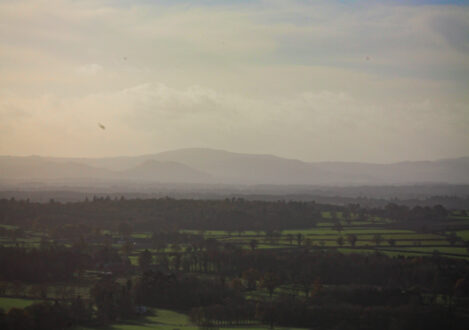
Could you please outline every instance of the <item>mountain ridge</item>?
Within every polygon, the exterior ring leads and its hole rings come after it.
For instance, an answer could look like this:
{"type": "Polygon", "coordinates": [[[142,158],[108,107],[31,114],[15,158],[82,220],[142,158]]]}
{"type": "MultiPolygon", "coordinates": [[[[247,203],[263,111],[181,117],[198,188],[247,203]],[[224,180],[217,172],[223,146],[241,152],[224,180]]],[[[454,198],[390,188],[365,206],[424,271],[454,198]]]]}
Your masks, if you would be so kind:
{"type": "Polygon", "coordinates": [[[91,178],[113,181],[135,180],[153,182],[244,184],[305,185],[346,185],[369,184],[373,185],[394,184],[444,183],[455,184],[469,183],[469,157],[463,157],[430,161],[406,161],[391,163],[345,162],[307,162],[302,160],[286,158],[268,154],[246,154],[206,148],[185,148],[138,156],[105,157],[96,158],[25,156],[21,157],[9,156],[0,156],[0,180],[13,179],[23,179],[30,178],[42,180],[72,178],[76,179],[91,178]]]}

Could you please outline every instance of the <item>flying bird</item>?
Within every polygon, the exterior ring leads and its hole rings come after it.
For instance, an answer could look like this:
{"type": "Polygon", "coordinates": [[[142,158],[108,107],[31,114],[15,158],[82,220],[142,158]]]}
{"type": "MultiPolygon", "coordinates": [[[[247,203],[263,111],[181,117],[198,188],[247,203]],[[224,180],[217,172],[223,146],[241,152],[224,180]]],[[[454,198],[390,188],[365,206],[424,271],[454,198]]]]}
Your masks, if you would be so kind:
{"type": "Polygon", "coordinates": [[[98,126],[102,129],[105,130],[106,128],[103,124],[99,123],[98,122],[98,126]]]}

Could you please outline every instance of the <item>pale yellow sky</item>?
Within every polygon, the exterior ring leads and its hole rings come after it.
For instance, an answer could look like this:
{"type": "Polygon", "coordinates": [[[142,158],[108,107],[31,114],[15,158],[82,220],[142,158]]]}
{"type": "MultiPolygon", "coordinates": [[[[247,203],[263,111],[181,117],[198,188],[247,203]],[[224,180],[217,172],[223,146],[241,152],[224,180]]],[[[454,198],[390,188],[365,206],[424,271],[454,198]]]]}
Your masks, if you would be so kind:
{"type": "Polygon", "coordinates": [[[469,6],[402,2],[398,5],[391,1],[199,1],[68,1],[62,0],[0,1],[0,154],[16,155],[93,156],[134,155],[188,147],[209,147],[241,152],[266,153],[312,161],[333,160],[387,162],[402,160],[434,159],[469,155],[469,6]],[[106,130],[99,129],[98,121],[106,126],[106,130]]]}

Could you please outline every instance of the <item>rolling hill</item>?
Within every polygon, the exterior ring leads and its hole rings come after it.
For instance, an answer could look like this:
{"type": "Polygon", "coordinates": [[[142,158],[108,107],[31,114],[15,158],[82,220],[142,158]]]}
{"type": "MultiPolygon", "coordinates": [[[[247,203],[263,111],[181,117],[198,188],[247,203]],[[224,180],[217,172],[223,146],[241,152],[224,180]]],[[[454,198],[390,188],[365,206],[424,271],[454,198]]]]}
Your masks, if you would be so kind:
{"type": "Polygon", "coordinates": [[[41,181],[56,180],[70,180],[97,179],[103,181],[116,182],[135,181],[144,182],[228,184],[257,185],[330,185],[336,186],[355,185],[400,185],[430,183],[469,184],[469,157],[431,161],[405,162],[386,164],[340,162],[318,162],[314,163],[268,155],[235,153],[221,150],[194,148],[169,151],[155,154],[131,157],[93,158],[58,158],[33,156],[29,157],[14,157],[4,156],[0,157],[0,181],[31,180],[41,181]]]}

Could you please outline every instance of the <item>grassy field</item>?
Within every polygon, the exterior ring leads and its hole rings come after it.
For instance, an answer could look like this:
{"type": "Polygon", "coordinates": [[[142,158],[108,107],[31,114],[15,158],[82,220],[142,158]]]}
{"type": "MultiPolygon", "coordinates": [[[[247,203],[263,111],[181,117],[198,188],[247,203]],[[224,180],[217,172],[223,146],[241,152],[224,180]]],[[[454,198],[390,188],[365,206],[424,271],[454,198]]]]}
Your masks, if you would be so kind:
{"type": "Polygon", "coordinates": [[[137,266],[138,266],[138,256],[130,256],[128,257],[132,265],[137,266]]]}
{"type": "MultiPolygon", "coordinates": [[[[460,245],[451,246],[446,236],[449,232],[439,234],[433,233],[423,233],[405,229],[386,228],[383,224],[388,224],[391,220],[378,219],[373,223],[369,221],[354,221],[350,224],[343,224],[343,230],[339,232],[331,227],[332,223],[326,220],[331,217],[330,213],[324,212],[325,221],[319,222],[316,227],[305,229],[295,229],[281,231],[281,236],[272,239],[266,236],[264,232],[245,231],[241,233],[216,230],[203,231],[204,236],[216,239],[222,242],[228,242],[235,244],[244,249],[250,249],[249,243],[253,238],[258,241],[257,249],[298,248],[297,236],[301,233],[302,245],[307,241],[310,248],[329,249],[335,249],[344,253],[374,253],[378,251],[389,256],[417,256],[430,255],[436,250],[443,255],[451,257],[459,257],[469,258],[469,253],[466,248],[460,245]],[[357,238],[355,248],[351,248],[346,236],[350,234],[354,234],[357,238]],[[374,241],[375,235],[380,235],[382,240],[378,246],[374,241]],[[338,245],[337,239],[341,235],[345,241],[342,246],[338,245]],[[390,238],[394,241],[392,246],[389,242],[390,238]]],[[[469,230],[459,230],[455,233],[463,240],[469,240],[469,230]]],[[[200,231],[190,230],[183,230],[187,233],[201,233],[200,231]]]]}
{"type": "MultiPolygon", "coordinates": [[[[296,238],[300,233],[302,237],[302,245],[307,241],[311,248],[334,249],[344,253],[374,253],[378,251],[389,256],[419,256],[432,254],[436,250],[443,255],[454,257],[453,254],[469,258],[468,250],[461,246],[451,246],[444,234],[426,233],[418,233],[413,230],[389,228],[383,227],[378,221],[373,224],[369,221],[355,221],[350,225],[344,225],[343,230],[339,232],[330,227],[331,222],[320,222],[318,226],[307,229],[285,230],[281,232],[281,236],[273,239],[266,236],[264,232],[245,231],[241,235],[237,232],[229,233],[225,231],[209,230],[203,232],[206,237],[214,238],[222,242],[229,242],[237,245],[245,249],[250,249],[249,241],[255,238],[258,242],[257,249],[294,248],[298,246],[296,238]],[[357,235],[356,247],[352,249],[346,239],[349,234],[357,235]],[[382,240],[378,246],[374,241],[375,235],[380,235],[382,240]],[[338,245],[337,239],[341,235],[345,241],[342,246],[338,245]],[[389,243],[390,239],[394,240],[394,247],[389,243]]],[[[464,240],[469,240],[469,230],[459,230],[456,234],[464,240]]],[[[201,233],[196,231],[185,230],[186,233],[201,233]]]]}
{"type": "Polygon", "coordinates": [[[3,309],[6,313],[9,309],[14,308],[23,308],[28,306],[34,303],[38,302],[38,300],[29,299],[15,298],[0,297],[0,309],[3,309]]]}
{"type": "MultiPolygon", "coordinates": [[[[344,228],[340,233],[343,235],[350,234],[354,234],[358,235],[362,234],[367,234],[371,235],[376,234],[388,234],[386,235],[395,234],[410,234],[415,232],[410,230],[398,229],[385,229],[387,228],[380,229],[369,227],[363,228],[344,228]]],[[[337,230],[325,228],[309,228],[311,229],[290,230],[286,230],[281,233],[286,235],[290,234],[297,235],[297,234],[308,235],[336,235],[339,233],[337,230]]]]}
{"type": "Polygon", "coordinates": [[[140,322],[137,323],[119,324],[113,326],[112,329],[129,330],[134,329],[138,330],[151,329],[170,329],[181,328],[189,330],[190,329],[198,329],[198,327],[191,324],[187,315],[180,313],[168,310],[158,309],[160,310],[155,310],[155,316],[149,316],[140,322]]]}
{"type": "MultiPolygon", "coordinates": [[[[306,241],[310,248],[323,249],[333,249],[346,253],[373,253],[377,250],[384,254],[391,256],[401,255],[406,256],[415,256],[430,255],[435,249],[443,255],[454,257],[460,256],[469,258],[469,252],[461,245],[451,246],[446,236],[449,232],[439,234],[431,233],[420,233],[406,229],[386,228],[383,224],[389,223],[389,220],[378,219],[374,222],[353,220],[351,224],[343,224],[343,230],[339,232],[331,227],[332,222],[322,221],[314,228],[285,230],[280,232],[280,236],[273,238],[267,237],[265,231],[246,231],[240,232],[236,231],[208,230],[201,231],[197,230],[181,230],[182,233],[195,234],[203,234],[205,238],[213,238],[226,243],[231,243],[247,250],[251,249],[249,242],[253,239],[257,240],[257,249],[289,249],[298,247],[297,236],[301,234],[303,247],[306,241]],[[355,248],[351,248],[346,236],[350,234],[354,234],[357,238],[355,248]],[[378,246],[374,241],[375,235],[380,235],[382,240],[378,246]],[[344,242],[341,247],[336,241],[339,236],[343,236],[344,242]],[[394,240],[394,247],[389,244],[390,239],[394,240]]],[[[137,232],[132,234],[133,239],[147,239],[151,237],[151,232],[137,232]]],[[[138,265],[138,255],[144,249],[136,249],[129,258],[132,265],[138,265]]],[[[454,231],[462,240],[469,240],[469,230],[454,231]]],[[[38,244],[39,238],[27,239],[21,243],[33,246],[38,244]]],[[[162,250],[148,249],[152,253],[160,252],[169,253],[176,252],[169,246],[162,250]]],[[[113,244],[115,248],[120,248],[121,244],[113,244]]],[[[180,245],[183,251],[185,245],[180,245]]]]}
{"type": "Polygon", "coordinates": [[[456,234],[458,236],[464,240],[467,241],[469,240],[469,230],[459,230],[461,231],[457,231],[456,234]]]}
{"type": "Polygon", "coordinates": [[[0,224],[0,227],[10,230],[18,228],[17,226],[2,224],[0,224]]]}
{"type": "MultiPolygon", "coordinates": [[[[184,330],[197,330],[201,328],[191,323],[187,315],[169,310],[159,309],[155,311],[156,316],[149,316],[140,322],[120,324],[113,325],[111,329],[120,330],[148,330],[152,329],[171,330],[179,329],[184,330]]],[[[250,326],[227,327],[223,327],[223,329],[231,330],[242,329],[262,330],[270,328],[268,326],[256,325],[248,325],[250,326]]],[[[291,329],[301,330],[298,328],[290,328],[276,327],[276,329],[284,330],[291,329]]],[[[83,328],[78,328],[81,330],[86,330],[83,328]]]]}
{"type": "Polygon", "coordinates": [[[371,254],[378,253],[389,256],[390,257],[396,257],[400,256],[407,257],[412,257],[428,255],[427,253],[417,252],[419,251],[412,252],[390,251],[386,250],[364,249],[341,248],[337,250],[341,253],[346,254],[358,253],[361,254],[371,254]]]}
{"type": "Polygon", "coordinates": [[[432,252],[436,250],[440,253],[445,254],[453,254],[466,255],[469,257],[468,253],[466,248],[462,247],[436,247],[438,248],[430,247],[409,247],[405,249],[406,251],[425,252],[434,253],[432,252]]]}

